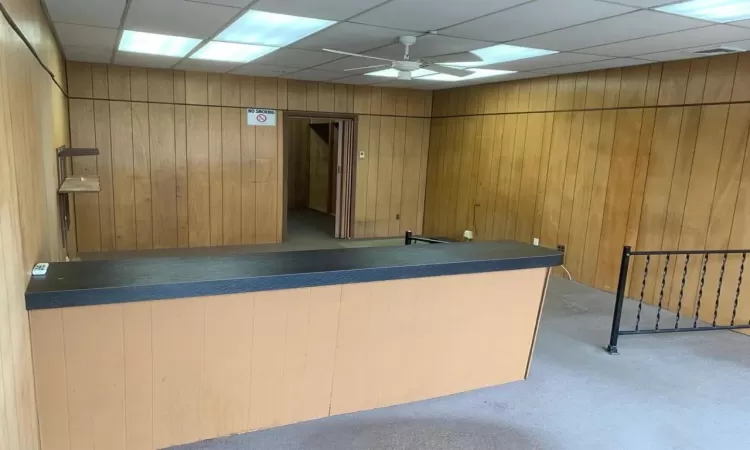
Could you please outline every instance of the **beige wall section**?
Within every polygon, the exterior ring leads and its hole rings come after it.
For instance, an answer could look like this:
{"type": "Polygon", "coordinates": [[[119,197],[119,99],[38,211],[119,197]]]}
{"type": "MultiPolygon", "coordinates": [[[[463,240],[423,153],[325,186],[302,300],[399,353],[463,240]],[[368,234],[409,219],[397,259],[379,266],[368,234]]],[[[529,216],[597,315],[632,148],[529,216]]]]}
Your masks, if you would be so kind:
{"type": "MultiPolygon", "coordinates": [[[[600,289],[615,291],[620,257],[623,245],[645,250],[750,248],[750,151],[748,140],[750,122],[750,52],[709,58],[688,60],[439,91],[435,95],[427,189],[426,233],[459,237],[465,228],[474,229],[478,239],[514,239],[527,242],[538,236],[544,246],[566,245],[566,264],[575,279],[600,289]]],[[[730,318],[740,261],[730,261],[719,316],[721,322],[730,318]]],[[[676,305],[683,262],[680,257],[675,274],[674,259],[668,267],[665,304],[676,305]]],[[[652,261],[645,296],[648,301],[657,301],[664,260],[652,261]]],[[[694,259],[689,267],[685,298],[692,304],[683,306],[683,314],[690,314],[699,278],[699,261],[694,259]]],[[[750,321],[750,290],[743,290],[737,321],[750,321]]],[[[639,296],[643,261],[635,260],[630,296],[639,296]]],[[[721,257],[709,262],[708,275],[717,279],[721,257]]],[[[701,313],[704,318],[713,316],[713,298],[701,313]]]]}
{"type": "Polygon", "coordinates": [[[286,138],[288,164],[287,171],[287,186],[288,208],[307,208],[309,194],[310,158],[310,135],[311,131],[309,126],[310,120],[301,118],[292,118],[287,120],[286,125],[286,138]]]}
{"type": "Polygon", "coordinates": [[[43,450],[102,448],[110,450],[149,450],[203,439],[424,399],[524,379],[547,274],[547,268],[322,287],[220,296],[34,311],[31,316],[43,450]],[[497,326],[504,316],[514,318],[497,326]]]}
{"type": "Polygon", "coordinates": [[[77,238],[80,252],[275,242],[281,240],[283,184],[281,117],[277,128],[245,126],[244,107],[262,107],[282,110],[354,113],[359,115],[358,144],[367,157],[357,161],[356,210],[355,237],[399,235],[406,228],[421,230],[432,92],[252,77],[68,62],[68,82],[73,146],[98,146],[101,156],[76,158],[75,173],[100,173],[102,192],[76,195],[77,238]]]}
{"type": "MultiPolygon", "coordinates": [[[[4,17],[0,16],[0,449],[34,450],[39,448],[39,438],[28,317],[25,307],[24,292],[33,264],[40,261],[58,261],[64,256],[60,235],[56,193],[57,181],[55,148],[68,142],[67,106],[65,97],[4,17]]],[[[64,80],[60,65],[54,62],[62,60],[38,1],[3,1],[3,5],[37,51],[44,62],[64,80]]]]}

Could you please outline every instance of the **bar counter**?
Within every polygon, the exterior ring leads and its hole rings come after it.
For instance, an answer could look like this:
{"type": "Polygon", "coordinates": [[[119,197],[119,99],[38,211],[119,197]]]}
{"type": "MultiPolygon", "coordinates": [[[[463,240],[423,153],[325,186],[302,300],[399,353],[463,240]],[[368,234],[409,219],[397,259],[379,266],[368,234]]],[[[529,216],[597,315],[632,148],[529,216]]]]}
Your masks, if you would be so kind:
{"type": "Polygon", "coordinates": [[[32,278],[27,289],[42,450],[93,448],[148,450],[335,415],[421,400],[524,379],[527,375],[550,267],[563,263],[560,251],[508,241],[489,243],[420,245],[219,256],[197,256],[51,264],[46,276],[32,278]]]}

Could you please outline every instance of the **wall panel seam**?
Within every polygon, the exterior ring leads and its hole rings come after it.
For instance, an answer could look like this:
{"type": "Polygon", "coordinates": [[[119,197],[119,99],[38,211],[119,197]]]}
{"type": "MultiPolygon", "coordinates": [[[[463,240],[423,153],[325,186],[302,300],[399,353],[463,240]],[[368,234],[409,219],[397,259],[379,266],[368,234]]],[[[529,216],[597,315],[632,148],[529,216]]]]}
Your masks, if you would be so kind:
{"type": "MultiPolygon", "coordinates": [[[[17,25],[3,4],[0,1],[0,12],[4,17],[6,21],[16,34],[23,42],[27,48],[37,61],[42,68],[47,72],[53,82],[67,98],[66,91],[58,82],[54,74],[41,59],[37,52],[17,25]]],[[[56,48],[58,54],[61,54],[60,49],[56,48]]],[[[52,26],[48,21],[48,26],[52,27],[52,26]]],[[[57,41],[54,45],[57,47],[57,41]]]]}

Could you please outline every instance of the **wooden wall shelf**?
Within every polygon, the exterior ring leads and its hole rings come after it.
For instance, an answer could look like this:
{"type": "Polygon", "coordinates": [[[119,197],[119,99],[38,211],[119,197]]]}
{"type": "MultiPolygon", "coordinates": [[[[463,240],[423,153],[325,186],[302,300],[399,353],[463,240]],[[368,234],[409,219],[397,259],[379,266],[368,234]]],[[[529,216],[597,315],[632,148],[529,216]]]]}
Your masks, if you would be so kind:
{"type": "Polygon", "coordinates": [[[72,157],[82,157],[99,155],[99,150],[96,148],[68,148],[63,146],[56,149],[58,166],[58,203],[60,214],[60,221],[63,245],[67,249],[67,232],[70,226],[70,203],[69,194],[86,193],[97,193],[101,191],[100,183],[100,179],[98,175],[83,176],[68,175],[68,171],[72,169],[72,157]]]}
{"type": "Polygon", "coordinates": [[[96,192],[100,192],[100,180],[98,176],[90,176],[84,177],[73,176],[65,178],[58,190],[59,193],[77,193],[96,192]]]}

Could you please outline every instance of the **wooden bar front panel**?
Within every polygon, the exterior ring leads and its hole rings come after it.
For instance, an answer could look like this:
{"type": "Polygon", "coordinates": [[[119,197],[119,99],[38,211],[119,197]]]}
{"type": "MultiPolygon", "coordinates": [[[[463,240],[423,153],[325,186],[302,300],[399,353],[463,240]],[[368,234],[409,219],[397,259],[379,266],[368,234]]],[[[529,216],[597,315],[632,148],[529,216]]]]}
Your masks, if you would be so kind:
{"type": "Polygon", "coordinates": [[[425,399],[524,379],[530,355],[548,269],[537,269],[357,284],[112,305],[31,311],[31,331],[43,450],[102,448],[114,450],[148,450],[220,436],[425,399]]]}

